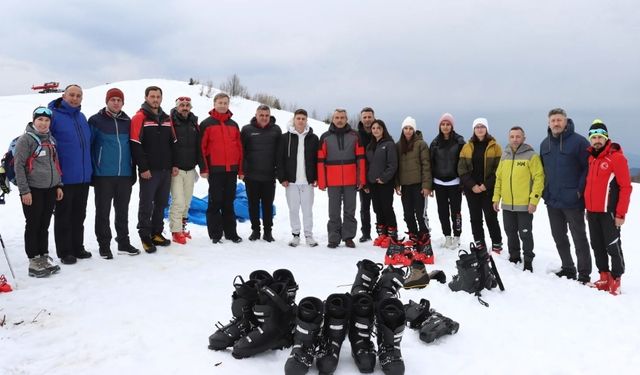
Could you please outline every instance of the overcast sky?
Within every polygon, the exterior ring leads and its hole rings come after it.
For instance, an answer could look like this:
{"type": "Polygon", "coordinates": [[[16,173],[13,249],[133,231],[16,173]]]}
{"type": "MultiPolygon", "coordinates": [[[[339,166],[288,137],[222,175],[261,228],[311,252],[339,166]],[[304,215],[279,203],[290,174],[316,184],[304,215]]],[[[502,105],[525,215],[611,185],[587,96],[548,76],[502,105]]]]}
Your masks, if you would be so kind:
{"type": "Polygon", "coordinates": [[[491,133],[505,141],[507,129],[516,123],[527,129],[530,142],[536,149],[545,133],[547,110],[561,106],[575,119],[577,131],[585,134],[592,119],[599,117],[605,121],[612,136],[631,152],[640,144],[635,124],[640,117],[640,7],[638,0],[502,1],[493,0],[359,1],[176,1],[172,2],[116,0],[104,1],[2,1],[0,31],[0,72],[2,80],[0,95],[29,93],[32,84],[53,80],[90,87],[102,83],[141,78],[200,79],[217,85],[236,72],[252,94],[259,91],[276,95],[284,103],[294,103],[323,115],[336,107],[344,107],[355,114],[364,106],[372,106],[393,130],[407,114],[415,117],[429,139],[433,137],[439,115],[448,110],[457,118],[456,130],[468,138],[474,117],[488,117],[491,133]]]}

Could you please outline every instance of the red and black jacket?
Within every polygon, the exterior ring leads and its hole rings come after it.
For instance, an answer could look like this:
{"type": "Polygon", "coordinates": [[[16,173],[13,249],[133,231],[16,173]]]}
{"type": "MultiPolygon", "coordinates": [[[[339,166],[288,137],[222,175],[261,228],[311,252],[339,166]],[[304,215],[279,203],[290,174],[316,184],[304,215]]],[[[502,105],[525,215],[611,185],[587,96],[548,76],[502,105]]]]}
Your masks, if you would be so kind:
{"type": "Polygon", "coordinates": [[[364,149],[361,145],[358,133],[352,129],[348,124],[343,128],[338,128],[332,123],[329,128],[329,130],[322,135],[318,152],[318,187],[322,189],[335,186],[362,186],[366,184],[365,169],[365,154],[364,149]]]}
{"type": "Polygon", "coordinates": [[[240,139],[240,132],[238,124],[231,119],[232,111],[227,111],[224,115],[212,109],[209,113],[210,116],[201,122],[200,127],[202,153],[205,163],[205,168],[200,172],[205,173],[236,172],[240,175],[244,174],[242,168],[243,153],[242,146],[240,139]]]}
{"type": "Polygon", "coordinates": [[[628,209],[632,189],[629,169],[627,160],[623,153],[619,144],[608,141],[600,152],[589,146],[589,167],[586,182],[584,198],[587,211],[592,212],[610,212],[615,214],[615,217],[624,219],[628,209]]]}
{"type": "Polygon", "coordinates": [[[166,170],[176,166],[173,159],[176,152],[176,138],[172,124],[169,116],[159,108],[158,114],[154,114],[145,102],[139,111],[132,117],[131,122],[130,139],[132,156],[134,162],[138,167],[140,173],[151,170],[166,170]]]}

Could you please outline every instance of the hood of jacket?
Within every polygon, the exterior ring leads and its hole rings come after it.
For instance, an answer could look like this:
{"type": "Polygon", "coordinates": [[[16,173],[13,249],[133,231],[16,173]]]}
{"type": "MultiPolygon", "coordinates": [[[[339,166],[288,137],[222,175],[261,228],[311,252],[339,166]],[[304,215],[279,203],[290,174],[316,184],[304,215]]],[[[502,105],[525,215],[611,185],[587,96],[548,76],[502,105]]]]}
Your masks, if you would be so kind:
{"type": "Polygon", "coordinates": [[[171,115],[172,120],[174,120],[174,124],[193,123],[197,124],[198,120],[197,116],[196,116],[191,112],[189,112],[188,116],[185,118],[181,116],[178,112],[176,108],[172,108],[170,112],[170,117],[171,115]]]}
{"type": "Polygon", "coordinates": [[[73,115],[81,111],[81,106],[75,107],[73,107],[61,97],[52,101],[48,104],[48,108],[52,110],[53,111],[57,111],[73,115]]]}
{"type": "Polygon", "coordinates": [[[515,155],[523,154],[527,152],[534,151],[533,147],[528,144],[524,143],[525,144],[520,145],[514,154],[514,152],[509,144],[506,148],[505,146],[504,152],[505,156],[512,157],[515,155]]]}

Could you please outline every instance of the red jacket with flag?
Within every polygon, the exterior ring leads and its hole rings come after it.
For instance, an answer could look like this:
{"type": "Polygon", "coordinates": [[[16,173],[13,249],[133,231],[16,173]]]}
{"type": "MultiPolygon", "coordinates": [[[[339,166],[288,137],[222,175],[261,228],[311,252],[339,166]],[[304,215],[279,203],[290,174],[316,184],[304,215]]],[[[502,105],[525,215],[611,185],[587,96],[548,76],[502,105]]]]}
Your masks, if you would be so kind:
{"type": "Polygon", "coordinates": [[[594,212],[609,212],[614,213],[616,218],[625,218],[630,201],[630,197],[632,189],[630,174],[626,157],[625,157],[619,144],[608,141],[605,145],[601,152],[597,152],[593,147],[589,147],[589,167],[586,182],[584,198],[587,211],[594,212]]]}
{"type": "Polygon", "coordinates": [[[358,135],[348,124],[343,128],[338,128],[332,123],[329,128],[329,130],[322,135],[318,152],[318,187],[322,189],[335,186],[361,186],[366,183],[365,170],[365,155],[364,148],[361,146],[358,135]]]}
{"type": "Polygon", "coordinates": [[[209,113],[210,117],[206,118],[200,125],[202,154],[205,161],[206,168],[202,172],[210,173],[223,172],[237,172],[239,176],[244,174],[242,168],[243,152],[240,137],[240,132],[238,124],[231,119],[232,114],[230,110],[223,114],[211,109],[209,113]]]}

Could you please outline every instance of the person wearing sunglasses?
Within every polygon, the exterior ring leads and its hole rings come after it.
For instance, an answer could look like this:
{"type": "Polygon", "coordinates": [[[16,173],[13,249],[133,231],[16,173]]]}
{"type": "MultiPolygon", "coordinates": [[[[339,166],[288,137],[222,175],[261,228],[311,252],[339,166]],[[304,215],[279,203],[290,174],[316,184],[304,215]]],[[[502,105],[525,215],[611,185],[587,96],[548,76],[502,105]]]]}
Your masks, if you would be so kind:
{"type": "Polygon", "coordinates": [[[191,238],[191,233],[185,229],[188,218],[188,212],[191,202],[194,186],[197,176],[194,166],[198,165],[201,172],[205,169],[200,146],[201,142],[197,116],[191,112],[192,106],[190,97],[183,96],[176,99],[175,106],[170,113],[171,118],[177,141],[176,147],[175,162],[178,168],[178,174],[171,178],[171,203],[169,212],[170,224],[170,229],[172,233],[172,241],[181,244],[186,244],[187,240],[191,238]]]}
{"type": "Polygon", "coordinates": [[[599,290],[608,291],[613,295],[620,295],[621,277],[625,270],[625,264],[620,240],[621,228],[625,221],[625,217],[628,210],[632,188],[628,163],[620,145],[611,141],[607,127],[600,119],[595,119],[590,127],[589,132],[589,139],[591,146],[588,150],[590,154],[588,174],[586,179],[585,192],[585,203],[591,243],[600,277],[594,284],[599,290]],[[611,269],[609,265],[609,257],[611,261],[611,269]]]}
{"type": "Polygon", "coordinates": [[[48,246],[48,230],[56,201],[62,200],[64,196],[56,148],[56,141],[49,132],[52,115],[52,111],[45,107],[37,107],[32,114],[33,121],[26,126],[25,133],[17,140],[14,156],[14,161],[16,181],[19,191],[26,223],[24,235],[25,250],[29,259],[28,274],[33,277],[46,277],[59,271],[60,267],[49,257],[48,246]]]}
{"type": "Polygon", "coordinates": [[[67,265],[76,263],[77,259],[84,259],[91,258],[92,254],[84,248],[84,223],[90,184],[92,179],[93,171],[91,159],[91,131],[87,120],[81,109],[83,94],[82,88],[75,84],[67,86],[61,97],[50,102],[48,107],[53,113],[50,129],[51,134],[57,141],[58,156],[62,172],[63,188],[65,199],[56,202],[54,230],[57,255],[61,262],[67,265]]]}
{"type": "Polygon", "coordinates": [[[592,269],[592,262],[585,227],[585,215],[583,195],[588,167],[588,151],[589,143],[586,138],[575,132],[575,127],[573,122],[562,108],[554,108],[549,111],[547,136],[540,144],[540,155],[544,166],[545,182],[543,196],[547,209],[552,235],[562,263],[562,268],[555,275],[578,281],[584,284],[589,283],[592,269]],[[572,258],[570,241],[567,235],[567,227],[571,232],[577,258],[577,270],[572,258]]]}

